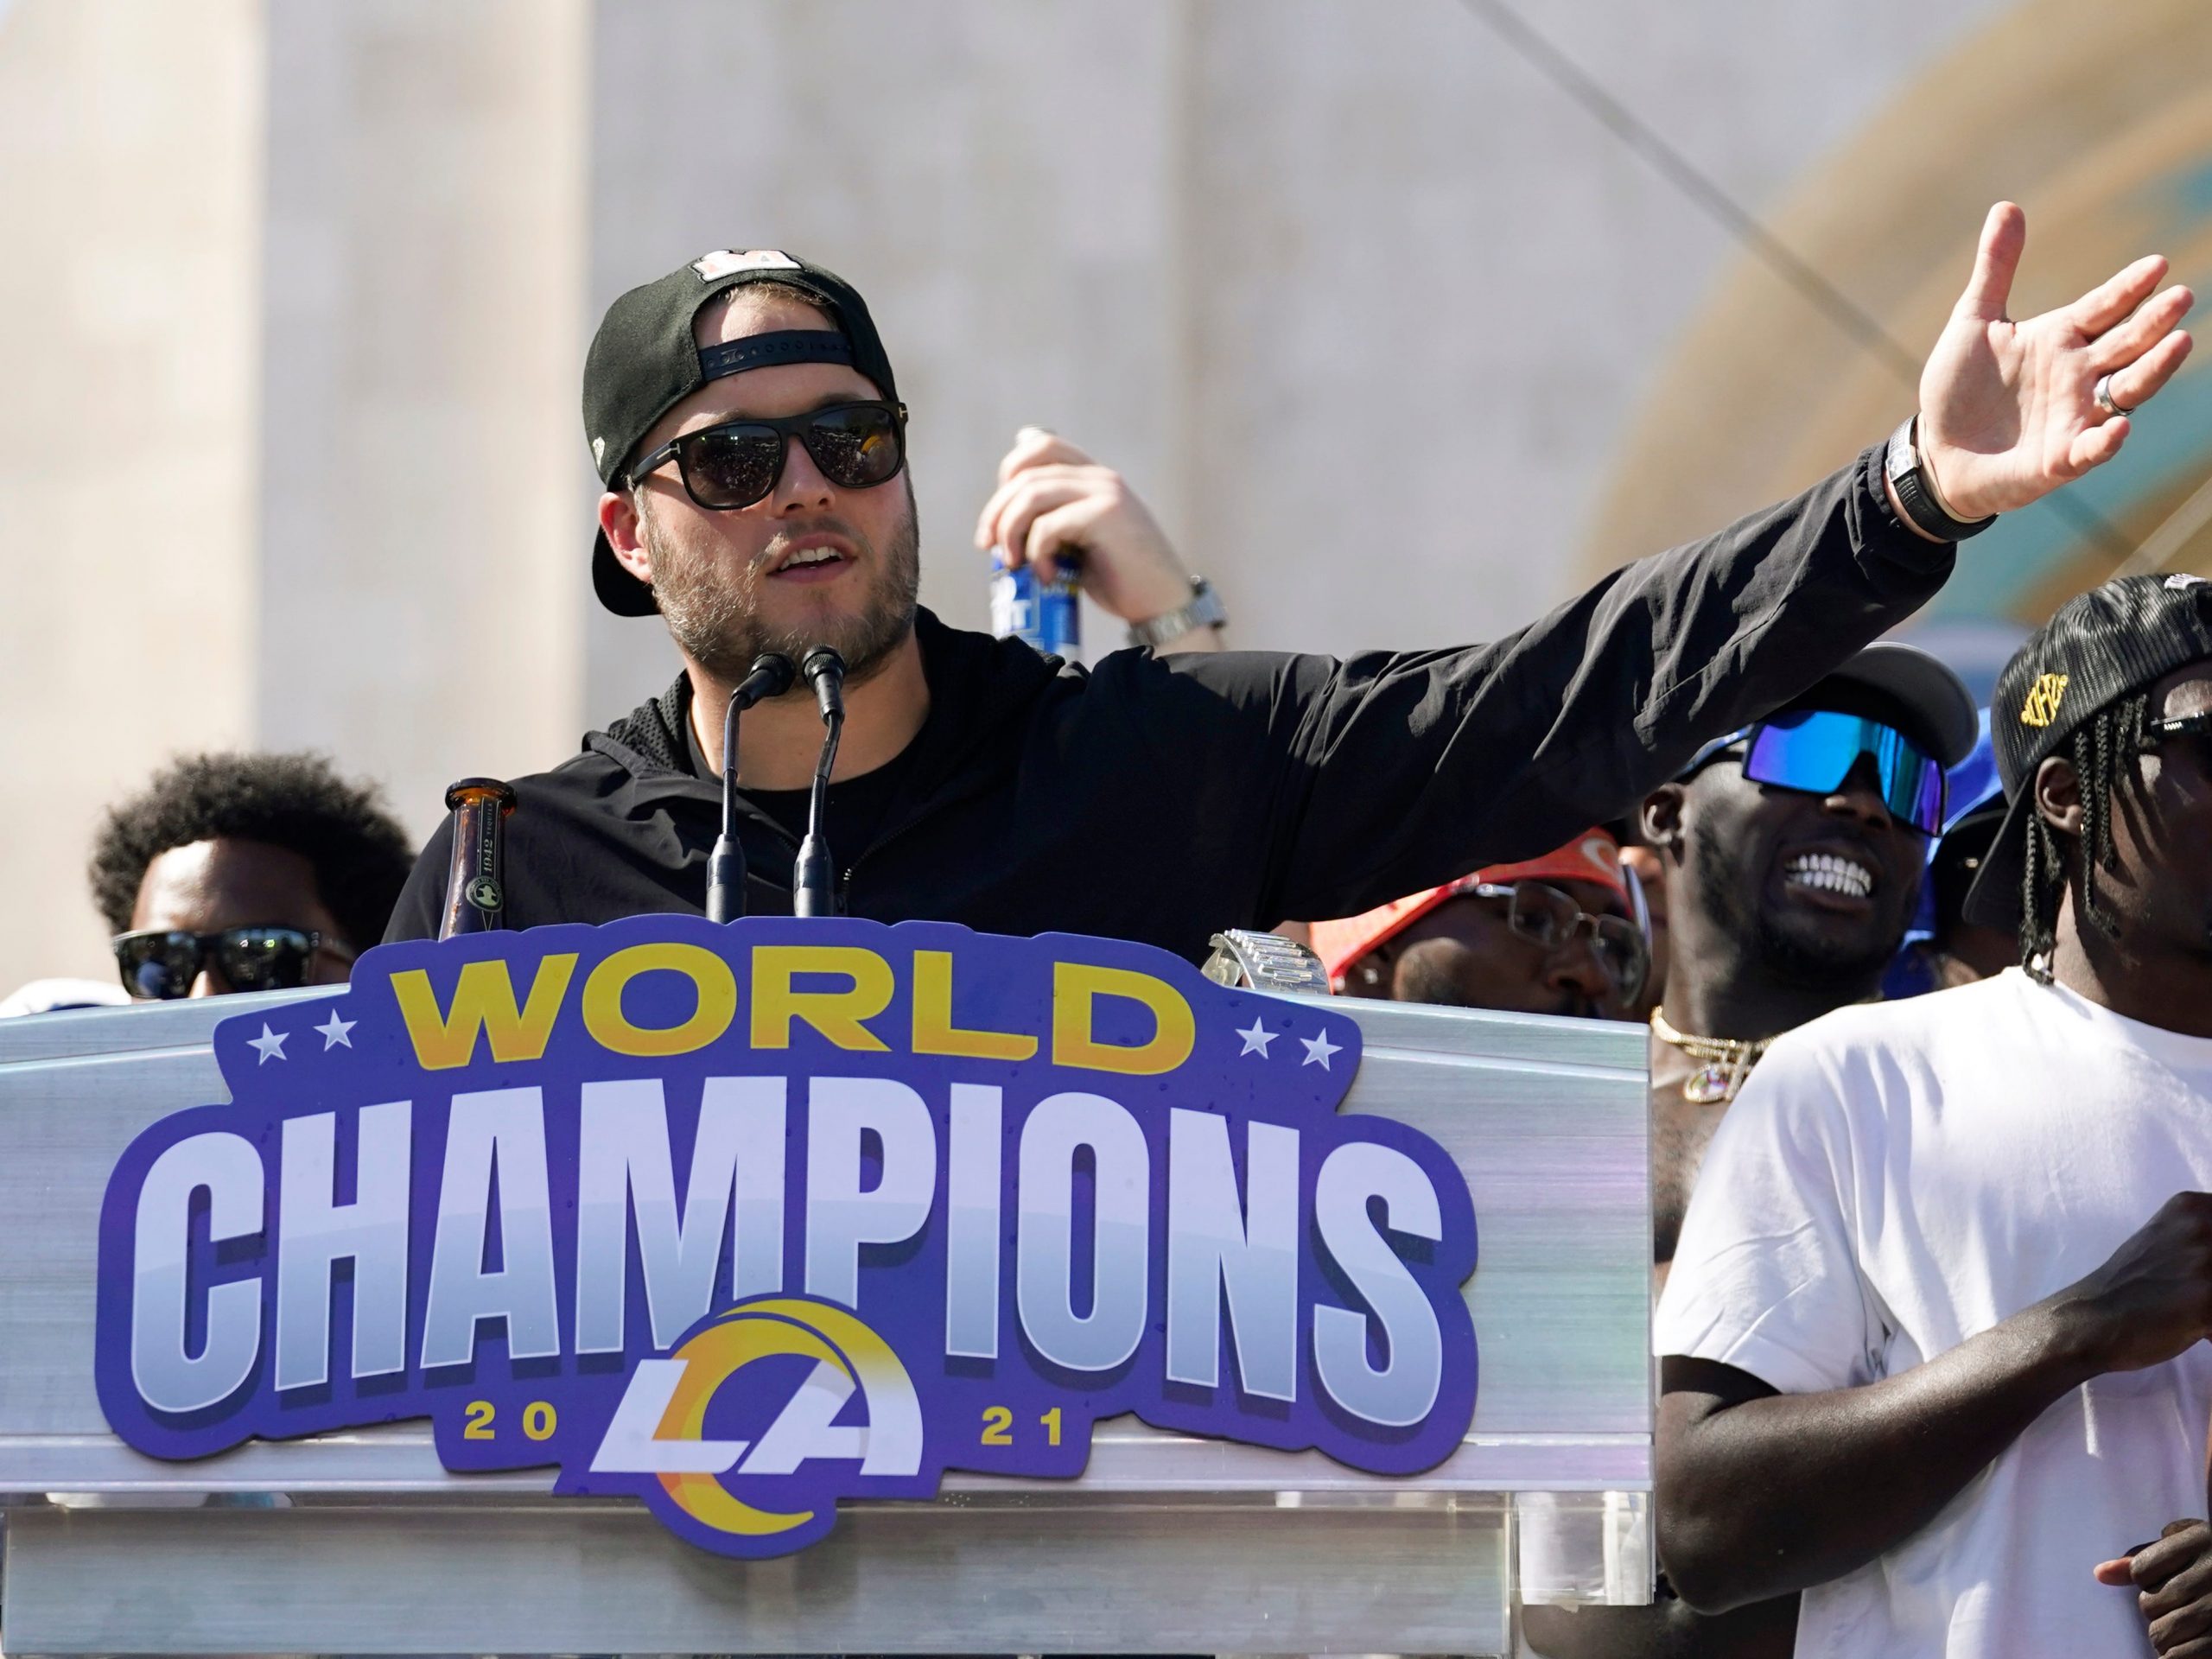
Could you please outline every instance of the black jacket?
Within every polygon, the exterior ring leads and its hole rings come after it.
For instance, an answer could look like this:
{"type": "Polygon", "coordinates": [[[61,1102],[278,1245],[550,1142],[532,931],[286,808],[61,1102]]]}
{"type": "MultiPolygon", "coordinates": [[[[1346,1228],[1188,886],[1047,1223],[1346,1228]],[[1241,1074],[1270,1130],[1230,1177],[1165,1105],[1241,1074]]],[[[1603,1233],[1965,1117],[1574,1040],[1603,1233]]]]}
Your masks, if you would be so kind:
{"type": "MultiPolygon", "coordinates": [[[[1217,929],[1347,915],[1489,863],[1546,851],[1590,824],[1615,817],[1679,768],[1699,745],[1784,702],[1925,601],[1949,573],[1954,550],[1921,540],[1897,522],[1882,495],[1879,448],[1808,491],[1704,541],[1626,566],[1529,627],[1487,646],[1334,658],[1256,652],[1111,655],[1089,672],[1017,643],[948,628],[925,610],[916,626],[932,705],[870,846],[834,848],[843,909],[885,922],[925,917],[1014,935],[1062,931],[1145,940],[1196,961],[1217,929]]],[[[718,831],[718,783],[691,774],[687,749],[688,683],[682,679],[550,772],[520,779],[505,845],[509,927],[703,909],[706,857],[718,831]]],[[[747,913],[789,915],[795,842],[766,814],[747,809],[747,913]]],[[[447,877],[450,827],[433,836],[403,894],[388,938],[434,937],[447,877]]]]}

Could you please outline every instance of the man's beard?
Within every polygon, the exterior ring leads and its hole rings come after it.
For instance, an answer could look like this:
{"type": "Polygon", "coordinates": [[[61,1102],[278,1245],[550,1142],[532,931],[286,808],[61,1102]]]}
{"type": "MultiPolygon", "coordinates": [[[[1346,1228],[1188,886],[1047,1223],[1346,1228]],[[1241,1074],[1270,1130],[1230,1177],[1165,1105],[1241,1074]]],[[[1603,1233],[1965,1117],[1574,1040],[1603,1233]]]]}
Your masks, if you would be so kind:
{"type": "Polygon", "coordinates": [[[1902,938],[1859,944],[1799,936],[1769,914],[1761,902],[1762,885],[1730,844],[1708,823],[1700,820],[1690,826],[1691,857],[1696,871],[1694,899],[1719,924],[1726,935],[1744,944],[1750,965],[1783,983],[1807,988],[1836,987],[1848,991],[1848,982],[1878,973],[1896,952],[1902,938]]]}
{"type": "Polygon", "coordinates": [[[687,656],[716,680],[735,684],[763,652],[779,652],[796,664],[817,645],[829,645],[845,659],[848,683],[862,682],[884,664],[912,629],[918,594],[918,527],[910,485],[906,513],[880,551],[849,523],[833,518],[810,521],[798,533],[832,530],[854,542],[868,588],[860,611],[811,625],[804,634],[767,627],[759,618],[759,597],[770,550],[751,569],[735,569],[714,555],[684,550],[660,533],[649,512],[640,512],[639,536],[652,559],[654,595],[671,635],[687,656]]]}

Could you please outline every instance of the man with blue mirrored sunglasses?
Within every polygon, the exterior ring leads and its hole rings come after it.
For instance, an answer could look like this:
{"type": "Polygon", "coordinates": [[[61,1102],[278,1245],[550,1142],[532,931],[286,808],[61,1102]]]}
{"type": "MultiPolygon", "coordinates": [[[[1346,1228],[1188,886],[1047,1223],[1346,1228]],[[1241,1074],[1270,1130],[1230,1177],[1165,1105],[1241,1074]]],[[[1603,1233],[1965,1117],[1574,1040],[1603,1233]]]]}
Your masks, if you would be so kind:
{"type": "Polygon", "coordinates": [[[1752,1046],[1835,1007],[1872,995],[1913,913],[1929,836],[1941,830],[1945,807],[1944,766],[1970,751],[1979,729],[1973,699],[1951,671],[1930,655],[1903,644],[1875,644],[1790,704],[1700,749],[1677,779],[1646,799],[1645,833],[1665,861],[1681,982],[1670,981],[1655,1027],[1655,1099],[1671,1080],[1692,1107],[1726,1103],[1757,1056],[1752,1046]]]}
{"type": "MultiPolygon", "coordinates": [[[[1820,1016],[1873,996],[1916,910],[1930,830],[1942,824],[1944,767],[1971,750],[1980,727],[1972,695],[1939,659],[1910,645],[1883,642],[1866,647],[1796,701],[1701,747],[1678,777],[1644,798],[1639,829],[1662,871],[1669,916],[1669,970],[1650,1042],[1655,1283],[1663,1287],[1707,1147],[1739,1090],[1774,1038],[1820,1016]]],[[[1796,1618],[1794,1596],[1707,1617],[1666,1599],[1650,1607],[1587,1610],[1572,1620],[1555,1610],[1529,1610],[1531,1645],[1560,1659],[1646,1652],[1789,1653],[1796,1618]]]]}
{"type": "Polygon", "coordinates": [[[1694,772],[1708,760],[1740,746],[1743,775],[1748,781],[1826,796],[1840,789],[1862,760],[1869,763],[1888,814],[1927,836],[1942,828],[1945,805],[1944,766],[1905,733],[1876,716],[1824,708],[1799,708],[1782,712],[1714,741],[1700,750],[1687,771],[1694,772]]]}
{"type": "Polygon", "coordinates": [[[1969,752],[1980,730],[1974,702],[1957,677],[1929,653],[1886,641],[1866,647],[1794,702],[1701,748],[1678,778],[1645,798],[1640,828],[1662,863],[1669,915],[1669,968],[1663,1001],[1651,1019],[1656,1257],[1662,1274],[1706,1147],[1725,1109],[1773,1037],[1837,1008],[1872,996],[1914,914],[1930,833],[1942,825],[1944,766],[1969,752]]]}

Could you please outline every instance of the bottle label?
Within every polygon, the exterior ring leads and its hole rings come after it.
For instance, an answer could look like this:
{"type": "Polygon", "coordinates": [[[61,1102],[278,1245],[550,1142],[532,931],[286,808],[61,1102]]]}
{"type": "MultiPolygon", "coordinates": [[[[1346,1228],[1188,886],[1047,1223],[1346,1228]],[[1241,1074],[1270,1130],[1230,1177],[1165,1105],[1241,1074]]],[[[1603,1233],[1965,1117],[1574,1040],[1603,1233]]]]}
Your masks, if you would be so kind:
{"type": "Polygon", "coordinates": [[[1033,569],[1027,565],[1016,569],[997,569],[991,581],[990,601],[993,632],[999,638],[1019,637],[1043,652],[1066,657],[1076,656],[1080,645],[1079,588],[1076,579],[1065,575],[1049,583],[1039,583],[1033,569]]]}

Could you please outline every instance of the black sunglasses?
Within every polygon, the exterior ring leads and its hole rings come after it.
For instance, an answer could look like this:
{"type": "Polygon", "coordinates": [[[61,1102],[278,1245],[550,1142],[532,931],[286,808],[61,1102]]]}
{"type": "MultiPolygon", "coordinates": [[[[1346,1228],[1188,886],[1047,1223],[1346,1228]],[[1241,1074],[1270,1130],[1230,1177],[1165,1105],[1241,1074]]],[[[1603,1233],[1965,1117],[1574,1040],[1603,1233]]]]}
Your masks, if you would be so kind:
{"type": "Polygon", "coordinates": [[[702,508],[730,512],[756,504],[774,490],[785,462],[790,438],[798,438],[823,477],[838,488],[858,490],[883,484],[899,474],[905,459],[906,406],[874,400],[839,404],[791,416],[734,421],[683,435],[641,459],[627,474],[632,486],[673,457],[688,494],[702,508]]]}
{"type": "Polygon", "coordinates": [[[1618,916],[1592,914],[1564,891],[1535,879],[1524,879],[1508,885],[1478,883],[1463,890],[1481,898],[1508,899],[1507,920],[1510,931],[1548,952],[1558,949],[1586,926],[1591,932],[1599,964],[1618,995],[1630,1002],[1642,993],[1649,971],[1649,950],[1639,924],[1618,916]]]}
{"type": "Polygon", "coordinates": [[[204,966],[210,961],[233,990],[243,992],[296,988],[304,984],[309,965],[319,950],[348,963],[357,954],[314,931],[281,925],[249,925],[203,934],[181,931],[149,930],[115,936],[111,943],[123,984],[135,999],[172,1000],[186,997],[204,966]]]}

